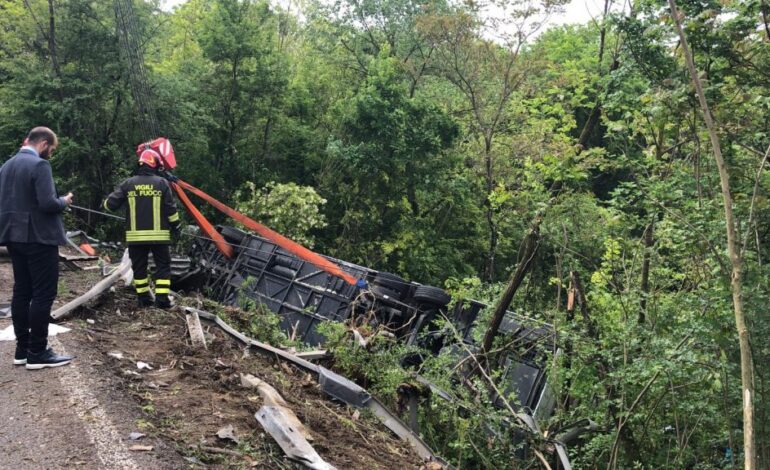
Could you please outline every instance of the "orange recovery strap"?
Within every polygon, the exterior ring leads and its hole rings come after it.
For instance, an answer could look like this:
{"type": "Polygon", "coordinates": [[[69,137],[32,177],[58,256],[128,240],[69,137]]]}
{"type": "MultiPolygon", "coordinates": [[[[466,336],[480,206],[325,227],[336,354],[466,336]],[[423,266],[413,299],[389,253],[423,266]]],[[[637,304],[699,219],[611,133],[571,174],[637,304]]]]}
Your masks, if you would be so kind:
{"type": "Polygon", "coordinates": [[[233,258],[234,254],[233,248],[227,243],[223,237],[199,211],[190,200],[182,188],[175,182],[171,182],[172,189],[174,189],[180,200],[199,226],[214,242],[220,251],[228,258],[233,258]]]}
{"type": "MultiPolygon", "coordinates": [[[[231,208],[193,186],[181,180],[177,180],[174,185],[181,200],[184,194],[183,202],[189,210],[194,207],[187,198],[182,188],[186,189],[204,200],[225,214],[246,227],[305,261],[309,262],[328,273],[341,278],[352,285],[360,285],[356,278],[344,271],[335,263],[291,240],[231,208]]],[[[210,223],[198,212],[201,217],[210,228],[210,223]]],[[[215,233],[221,238],[220,234],[212,227],[215,233]]],[[[227,246],[232,254],[232,247],[228,246],[227,246]]],[[[216,239],[213,235],[211,238],[216,239]]]]}

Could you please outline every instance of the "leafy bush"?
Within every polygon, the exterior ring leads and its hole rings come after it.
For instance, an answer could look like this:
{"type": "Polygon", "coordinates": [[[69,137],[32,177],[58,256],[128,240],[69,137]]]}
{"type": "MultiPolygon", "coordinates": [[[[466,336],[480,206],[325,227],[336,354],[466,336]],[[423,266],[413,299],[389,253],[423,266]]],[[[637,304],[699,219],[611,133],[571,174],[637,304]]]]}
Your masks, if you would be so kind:
{"type": "Polygon", "coordinates": [[[310,186],[300,186],[294,183],[285,184],[273,182],[267,183],[262,189],[258,190],[253,182],[247,182],[244,188],[236,193],[237,209],[299,243],[312,248],[315,242],[313,231],[327,226],[326,218],[319,210],[327,202],[310,186]]]}

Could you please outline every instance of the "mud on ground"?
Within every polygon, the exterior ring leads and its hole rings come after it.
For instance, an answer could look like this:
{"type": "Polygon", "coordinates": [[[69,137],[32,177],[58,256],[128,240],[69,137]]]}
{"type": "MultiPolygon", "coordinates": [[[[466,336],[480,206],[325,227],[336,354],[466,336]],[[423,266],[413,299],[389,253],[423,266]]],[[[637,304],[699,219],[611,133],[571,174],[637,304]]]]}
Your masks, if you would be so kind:
{"type": "Polygon", "coordinates": [[[263,403],[257,391],[244,389],[240,384],[239,373],[252,374],[269,383],[278,390],[313,436],[312,444],[321,457],[339,469],[420,468],[422,461],[407,444],[396,437],[373,417],[358,413],[348,406],[331,401],[318,387],[312,377],[296,368],[247,351],[213,324],[203,322],[208,342],[208,350],[195,350],[188,339],[184,315],[178,311],[164,311],[156,309],[137,310],[126,288],[107,296],[100,306],[79,311],[74,322],[82,327],[74,332],[76,341],[84,346],[79,352],[82,360],[91,362],[114,387],[137,401],[142,411],[136,423],[139,429],[148,436],[172,442],[189,463],[199,462],[217,468],[293,468],[273,439],[263,431],[254,416],[263,403]],[[218,439],[217,431],[231,424],[240,443],[218,439]],[[212,452],[204,447],[213,447],[238,452],[243,456],[212,452]],[[136,368],[139,361],[149,364],[152,370],[136,368]]]}

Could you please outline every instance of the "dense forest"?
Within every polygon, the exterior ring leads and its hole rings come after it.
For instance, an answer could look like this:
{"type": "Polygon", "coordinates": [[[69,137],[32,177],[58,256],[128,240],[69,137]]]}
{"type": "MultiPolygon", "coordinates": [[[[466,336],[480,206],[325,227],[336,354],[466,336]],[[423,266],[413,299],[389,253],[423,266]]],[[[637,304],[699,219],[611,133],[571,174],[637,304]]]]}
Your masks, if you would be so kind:
{"type": "MultiPolygon", "coordinates": [[[[549,379],[558,399],[555,413],[543,430],[549,433],[588,418],[598,426],[568,447],[574,468],[770,468],[770,211],[768,161],[770,153],[770,6],[766,1],[634,0],[622,7],[608,2],[603,15],[587,25],[544,28],[544,19],[562,7],[558,1],[335,0],[269,3],[265,0],[189,0],[170,12],[161,10],[157,1],[132,0],[143,64],[130,60],[115,17],[120,0],[0,0],[0,161],[13,154],[29,127],[47,124],[62,140],[52,162],[59,189],[75,193],[76,204],[93,208],[135,167],[134,147],[148,137],[147,104],[138,103],[130,71],[141,67],[159,133],[170,138],[176,149],[179,176],[277,230],[322,253],[446,288],[455,296],[495,303],[525,253],[525,240],[537,240],[529,271],[510,308],[555,326],[562,352],[550,361],[549,379]]],[[[459,468],[522,468],[544,464],[505,433],[488,433],[488,426],[511,418],[488,403],[470,384],[458,391],[464,406],[437,408],[421,416],[424,439],[459,468]]],[[[385,344],[373,358],[350,362],[386,398],[398,380],[396,346],[385,344]]],[[[100,238],[118,240],[120,224],[76,211],[67,216],[68,223],[100,238]]],[[[441,382],[439,358],[423,372],[441,382]]],[[[549,449],[546,441],[529,443],[530,448],[549,449]]]]}

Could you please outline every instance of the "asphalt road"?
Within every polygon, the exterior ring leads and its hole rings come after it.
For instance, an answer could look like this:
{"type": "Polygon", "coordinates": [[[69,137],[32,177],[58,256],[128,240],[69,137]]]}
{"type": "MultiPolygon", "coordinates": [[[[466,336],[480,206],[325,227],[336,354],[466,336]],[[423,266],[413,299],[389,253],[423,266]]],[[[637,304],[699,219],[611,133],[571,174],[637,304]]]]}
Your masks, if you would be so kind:
{"type": "MultiPolygon", "coordinates": [[[[0,342],[0,470],[51,469],[161,469],[184,468],[188,466],[179,454],[159,437],[146,437],[138,441],[131,441],[128,434],[139,431],[141,416],[134,401],[121,395],[106,378],[100,377],[95,367],[85,359],[77,359],[70,365],[58,368],[33,371],[12,364],[15,344],[11,342],[0,342]],[[134,445],[153,446],[151,451],[131,450],[134,445]]],[[[64,334],[51,339],[50,344],[58,352],[66,352],[87,357],[88,343],[80,343],[64,334]]],[[[9,303],[12,289],[12,273],[7,258],[0,258],[0,304],[9,303]]],[[[11,324],[10,319],[0,319],[0,330],[11,324]]]]}

